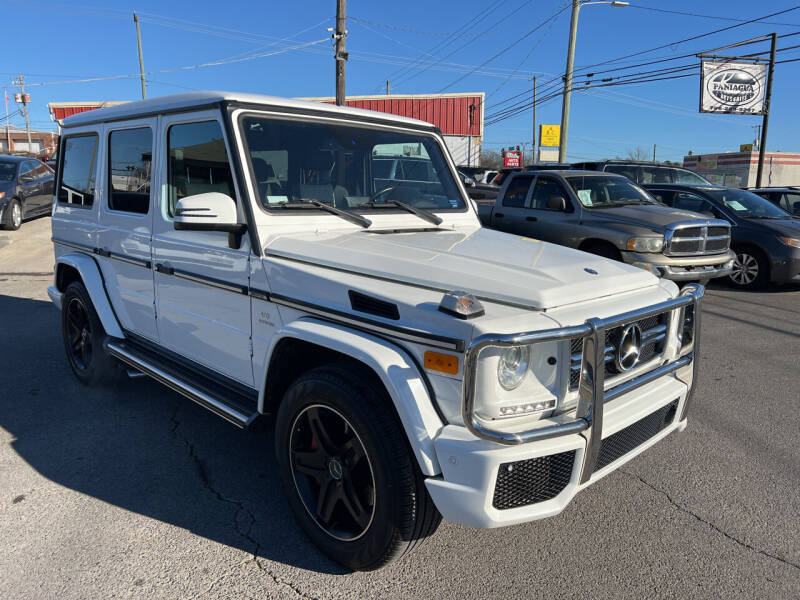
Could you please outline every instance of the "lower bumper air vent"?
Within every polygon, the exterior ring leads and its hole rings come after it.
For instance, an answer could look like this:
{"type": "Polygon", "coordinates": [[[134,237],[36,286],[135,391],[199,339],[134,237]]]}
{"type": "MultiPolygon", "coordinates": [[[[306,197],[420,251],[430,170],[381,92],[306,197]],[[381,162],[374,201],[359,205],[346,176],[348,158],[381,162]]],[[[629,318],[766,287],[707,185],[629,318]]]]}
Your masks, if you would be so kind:
{"type": "Polygon", "coordinates": [[[502,510],[524,506],[548,500],[554,498],[566,487],[571,477],[576,452],[574,450],[557,454],[514,462],[501,464],[498,472],[493,501],[494,508],[502,510]]]}

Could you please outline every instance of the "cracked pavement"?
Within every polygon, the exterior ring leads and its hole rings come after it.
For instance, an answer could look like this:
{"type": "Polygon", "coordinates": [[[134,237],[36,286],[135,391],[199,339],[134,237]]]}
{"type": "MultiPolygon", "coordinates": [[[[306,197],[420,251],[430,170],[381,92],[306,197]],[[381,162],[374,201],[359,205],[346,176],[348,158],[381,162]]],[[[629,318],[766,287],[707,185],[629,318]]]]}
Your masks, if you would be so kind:
{"type": "Polygon", "coordinates": [[[800,448],[795,440],[800,427],[798,363],[800,352],[800,288],[773,288],[761,293],[745,293],[714,285],[708,292],[703,326],[703,373],[689,426],[578,495],[564,513],[548,520],[497,530],[476,530],[445,523],[418,552],[380,572],[350,574],[322,556],[295,525],[279,485],[269,429],[243,432],[154,382],[140,378],[109,388],[89,389],[76,383],[63,356],[58,316],[45,295],[53,264],[48,218],[25,223],[12,243],[0,249],[0,520],[0,599],[36,598],[430,598],[434,597],[681,598],[800,598],[800,448]]]}

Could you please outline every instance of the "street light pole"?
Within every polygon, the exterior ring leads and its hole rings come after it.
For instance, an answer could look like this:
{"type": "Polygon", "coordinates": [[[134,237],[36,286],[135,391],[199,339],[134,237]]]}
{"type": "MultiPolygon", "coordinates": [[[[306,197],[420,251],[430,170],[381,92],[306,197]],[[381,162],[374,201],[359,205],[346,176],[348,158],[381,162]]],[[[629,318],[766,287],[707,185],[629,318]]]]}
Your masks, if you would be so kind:
{"type": "Polygon", "coordinates": [[[572,8],[566,67],[564,82],[564,89],[562,101],[562,110],[560,134],[559,149],[559,163],[565,163],[567,152],[567,141],[573,69],[579,11],[581,6],[596,4],[606,4],[616,7],[621,7],[628,6],[630,2],[622,1],[593,1],[589,2],[580,0],[572,0],[572,8]]]}

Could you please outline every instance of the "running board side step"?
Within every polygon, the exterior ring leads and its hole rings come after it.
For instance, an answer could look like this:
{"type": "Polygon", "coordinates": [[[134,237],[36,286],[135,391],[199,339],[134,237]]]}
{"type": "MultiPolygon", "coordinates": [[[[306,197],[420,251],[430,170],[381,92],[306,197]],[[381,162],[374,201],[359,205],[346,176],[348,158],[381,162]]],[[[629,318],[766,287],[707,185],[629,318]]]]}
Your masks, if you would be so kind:
{"type": "Polygon", "coordinates": [[[201,384],[189,384],[183,374],[166,365],[159,365],[148,354],[119,340],[108,338],[104,344],[105,349],[108,354],[129,366],[152,378],[240,428],[247,428],[259,416],[257,412],[250,413],[232,405],[236,402],[224,397],[220,394],[212,391],[201,384]]]}

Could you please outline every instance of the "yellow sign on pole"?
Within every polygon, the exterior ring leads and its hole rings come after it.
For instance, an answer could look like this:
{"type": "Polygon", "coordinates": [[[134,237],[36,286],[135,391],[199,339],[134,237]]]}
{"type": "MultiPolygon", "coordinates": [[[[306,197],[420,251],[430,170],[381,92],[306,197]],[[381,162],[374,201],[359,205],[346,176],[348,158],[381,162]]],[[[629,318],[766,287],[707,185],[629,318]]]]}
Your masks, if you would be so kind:
{"type": "Polygon", "coordinates": [[[540,127],[540,134],[539,145],[546,147],[558,147],[560,142],[560,125],[552,125],[542,124],[540,127]]]}
{"type": "Polygon", "coordinates": [[[754,144],[751,143],[747,144],[741,144],[740,147],[740,152],[752,152],[753,150],[753,145],[754,144]]]}

